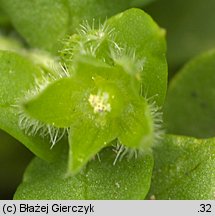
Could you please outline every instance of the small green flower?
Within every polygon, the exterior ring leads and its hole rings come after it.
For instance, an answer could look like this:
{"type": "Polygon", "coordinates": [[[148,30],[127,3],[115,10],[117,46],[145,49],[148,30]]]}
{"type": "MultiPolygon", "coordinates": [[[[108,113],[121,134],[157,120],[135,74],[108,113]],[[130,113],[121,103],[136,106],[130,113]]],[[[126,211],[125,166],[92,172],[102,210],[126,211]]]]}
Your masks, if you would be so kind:
{"type": "Polygon", "coordinates": [[[118,139],[119,142],[131,150],[139,149],[140,151],[149,149],[154,141],[154,122],[150,107],[146,99],[141,96],[141,83],[135,76],[125,71],[122,67],[118,66],[112,67],[92,57],[82,56],[76,63],[76,72],[73,76],[62,78],[52,83],[43,91],[36,96],[32,98],[23,105],[24,110],[30,117],[38,120],[46,124],[59,128],[69,128],[70,158],[70,167],[73,172],[78,171],[89,160],[103,148],[108,145],[114,140],[118,139]]]}
{"type": "Polygon", "coordinates": [[[64,44],[61,54],[61,61],[65,73],[58,75],[40,92],[40,86],[36,88],[39,92],[28,98],[22,105],[22,117],[28,130],[41,131],[43,135],[50,134],[53,146],[62,136],[62,132],[68,131],[69,149],[69,168],[73,173],[78,171],[103,148],[109,145],[114,145],[113,149],[116,153],[116,158],[114,164],[127,153],[130,157],[150,150],[152,145],[160,134],[159,127],[161,119],[157,106],[161,106],[166,88],[166,67],[165,57],[160,58],[165,52],[164,33],[143,11],[133,9],[112,18],[98,28],[90,27],[88,23],[83,24],[78,32],[70,37],[64,44]],[[151,31],[146,34],[146,26],[150,27],[151,31]],[[155,43],[158,51],[154,52],[153,43],[155,43]],[[133,33],[138,29],[140,37],[133,33]],[[148,20],[143,25],[142,20],[148,20]],[[35,123],[40,127],[39,129],[33,124],[35,123]],[[137,20],[131,23],[130,20],[137,20]],[[130,28],[123,28],[128,25],[130,28]],[[147,94],[147,98],[142,96],[147,94]],[[158,90],[162,87],[162,91],[158,90]]]}
{"type": "Polygon", "coordinates": [[[33,130],[31,134],[37,133],[43,136],[49,133],[53,145],[62,137],[64,132],[67,131],[70,148],[69,153],[69,163],[70,171],[77,172],[103,148],[109,145],[114,145],[116,157],[114,164],[128,152],[130,156],[150,150],[152,145],[160,134],[159,127],[161,119],[157,107],[162,106],[166,90],[166,76],[165,43],[163,30],[159,28],[149,16],[139,9],[132,9],[111,18],[97,29],[89,26],[87,21],[77,33],[73,35],[65,42],[61,52],[61,62],[64,73],[60,72],[50,74],[44,73],[45,84],[36,81],[41,84],[35,87],[36,91],[25,100],[21,107],[21,121],[20,128],[27,128],[27,132],[33,130]],[[156,52],[154,49],[156,43],[156,52]]]}

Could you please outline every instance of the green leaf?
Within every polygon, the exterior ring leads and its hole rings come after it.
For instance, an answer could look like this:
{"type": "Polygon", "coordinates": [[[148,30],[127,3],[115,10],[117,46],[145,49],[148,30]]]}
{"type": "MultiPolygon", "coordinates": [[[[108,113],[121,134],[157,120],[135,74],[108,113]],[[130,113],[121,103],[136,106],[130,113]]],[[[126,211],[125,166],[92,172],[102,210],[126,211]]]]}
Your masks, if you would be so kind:
{"type": "Polygon", "coordinates": [[[31,61],[36,65],[38,66],[44,71],[53,75],[56,75],[56,73],[61,73],[62,71],[62,69],[59,63],[58,64],[59,59],[48,52],[42,50],[34,49],[30,49],[30,50],[25,48],[23,43],[17,37],[11,36],[5,36],[0,34],[0,50],[8,50],[16,52],[22,55],[27,58],[31,61]]]}
{"type": "Polygon", "coordinates": [[[44,49],[50,51],[56,52],[58,50],[59,40],[63,38],[67,31],[69,23],[69,12],[67,2],[66,0],[44,0],[30,1],[26,0],[18,1],[14,2],[13,0],[0,0],[0,3],[2,7],[7,13],[11,20],[14,26],[17,30],[25,39],[31,46],[44,49]]]}
{"type": "Polygon", "coordinates": [[[142,6],[149,3],[154,0],[116,0],[118,1],[112,0],[108,0],[110,1],[104,0],[69,0],[69,5],[71,17],[70,20],[70,31],[74,33],[75,31],[83,21],[84,20],[89,20],[87,21],[91,24],[90,25],[94,22],[95,26],[98,26],[99,22],[103,22],[108,18],[131,7],[135,7],[142,6]]]}
{"type": "MultiPolygon", "coordinates": [[[[108,20],[108,24],[110,28],[113,28],[116,35],[116,41],[119,46],[128,50],[135,51],[136,58],[144,62],[142,71],[141,76],[142,76],[143,94],[149,97],[153,97],[159,106],[163,104],[165,97],[167,85],[167,65],[165,55],[166,51],[165,36],[165,31],[159,28],[149,15],[139,9],[130,9],[113,17],[108,20]]],[[[126,62],[123,63],[126,65],[126,62]]]]}
{"type": "Polygon", "coordinates": [[[14,197],[16,199],[45,199],[49,200],[51,199],[60,200],[64,199],[71,200],[75,199],[82,200],[86,199],[88,200],[103,199],[101,200],[110,199],[144,199],[149,189],[153,163],[153,159],[151,155],[145,155],[136,159],[127,160],[126,157],[119,161],[114,165],[113,164],[116,154],[111,148],[103,150],[100,154],[100,161],[96,158],[89,163],[85,169],[75,176],[67,176],[67,161],[65,157],[60,157],[58,161],[53,164],[49,164],[37,158],[33,160],[26,171],[23,182],[19,187],[14,197]]]}
{"type": "MultiPolygon", "coordinates": [[[[0,0],[0,5],[6,12],[17,31],[22,35],[29,45],[37,48],[41,48],[55,53],[60,47],[60,42],[67,33],[75,33],[80,24],[85,20],[88,20],[90,24],[94,23],[98,25],[99,23],[104,21],[109,17],[131,7],[144,5],[149,3],[152,0],[133,0],[135,1],[125,0],[110,1],[102,0],[54,0],[42,0],[32,1],[24,0],[15,2],[12,0],[0,0]]],[[[6,22],[3,19],[2,22],[6,22]]]]}
{"type": "Polygon", "coordinates": [[[25,96],[26,92],[31,89],[34,84],[35,80],[35,76],[41,77],[41,73],[40,69],[33,65],[32,63],[21,56],[15,53],[7,51],[0,51],[0,107],[0,128],[7,132],[13,136],[21,142],[28,148],[37,155],[45,159],[52,159],[58,155],[61,152],[62,144],[50,150],[50,145],[49,141],[38,136],[30,136],[25,134],[23,130],[21,130],[18,123],[19,121],[19,110],[17,106],[17,101],[25,96]]]}
{"type": "Polygon", "coordinates": [[[155,148],[154,155],[155,161],[155,165],[153,173],[151,189],[148,198],[153,199],[162,199],[166,200],[170,199],[175,200],[213,200],[214,198],[215,178],[214,174],[215,158],[215,139],[200,140],[193,138],[189,137],[171,136],[167,136],[163,142],[155,148]]]}
{"type": "Polygon", "coordinates": [[[167,96],[166,103],[164,111],[164,119],[169,133],[172,133],[186,135],[202,138],[211,137],[215,136],[215,111],[215,84],[215,52],[214,50],[201,55],[196,58],[188,63],[184,67],[172,81],[170,84],[169,90],[167,96]]]}
{"type": "Polygon", "coordinates": [[[183,0],[158,0],[148,6],[145,10],[162,26],[167,29],[168,58],[168,62],[170,70],[170,76],[184,63],[197,54],[208,50],[215,46],[215,39],[214,41],[215,33],[214,23],[215,17],[214,9],[215,7],[215,1],[211,0],[191,0],[187,1],[183,0]]]}

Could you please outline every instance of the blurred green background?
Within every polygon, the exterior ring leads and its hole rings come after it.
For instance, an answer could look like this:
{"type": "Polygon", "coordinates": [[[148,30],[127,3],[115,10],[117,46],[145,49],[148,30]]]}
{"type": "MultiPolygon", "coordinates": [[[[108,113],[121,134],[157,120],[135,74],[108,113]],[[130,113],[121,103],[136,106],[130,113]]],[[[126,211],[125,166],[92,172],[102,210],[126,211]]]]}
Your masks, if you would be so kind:
{"type": "Polygon", "coordinates": [[[166,29],[167,35],[167,45],[168,49],[167,56],[169,67],[169,74],[171,78],[181,66],[190,59],[195,56],[203,52],[215,47],[215,27],[214,23],[215,19],[215,0],[158,0],[153,2],[143,9],[149,13],[158,24],[162,27],[166,29]]]}
{"type": "Polygon", "coordinates": [[[0,130],[0,200],[5,199],[11,199],[18,185],[22,179],[23,172],[33,156],[31,152],[29,151],[15,139],[4,132],[0,130]]]}

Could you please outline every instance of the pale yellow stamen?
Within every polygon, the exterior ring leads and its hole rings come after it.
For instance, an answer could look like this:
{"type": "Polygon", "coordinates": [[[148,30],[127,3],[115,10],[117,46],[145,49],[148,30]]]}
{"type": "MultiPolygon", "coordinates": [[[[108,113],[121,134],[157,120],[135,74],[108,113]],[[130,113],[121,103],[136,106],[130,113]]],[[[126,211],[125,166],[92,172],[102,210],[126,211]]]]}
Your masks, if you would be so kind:
{"type": "Polygon", "coordinates": [[[90,94],[89,98],[88,100],[90,104],[93,108],[94,109],[94,113],[101,113],[110,112],[111,110],[111,106],[109,102],[108,103],[109,99],[109,94],[106,92],[101,92],[99,91],[97,95],[90,94]]]}

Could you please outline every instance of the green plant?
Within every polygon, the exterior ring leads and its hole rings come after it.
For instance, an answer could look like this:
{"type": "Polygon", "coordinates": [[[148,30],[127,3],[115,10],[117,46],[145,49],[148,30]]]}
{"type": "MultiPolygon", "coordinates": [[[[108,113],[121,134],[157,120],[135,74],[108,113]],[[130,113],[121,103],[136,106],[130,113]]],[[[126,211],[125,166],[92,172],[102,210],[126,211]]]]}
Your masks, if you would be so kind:
{"type": "Polygon", "coordinates": [[[15,193],[14,199],[158,199],[214,199],[214,178],[213,171],[215,142],[213,138],[204,140],[176,135],[167,135],[163,128],[162,115],[164,111],[164,125],[168,133],[192,136],[200,138],[208,138],[214,136],[213,123],[214,98],[213,83],[215,78],[213,73],[214,51],[201,56],[187,65],[172,81],[165,101],[167,86],[167,71],[165,30],[159,27],[150,16],[140,9],[127,9],[136,6],[143,7],[151,1],[92,1],[60,0],[56,1],[38,0],[34,3],[24,0],[15,4],[10,0],[0,0],[2,9],[5,13],[0,19],[3,31],[0,40],[0,128],[16,138],[37,156],[29,165],[24,175],[23,181],[15,193]],[[6,37],[10,22],[29,45],[24,44],[22,40],[10,36],[6,37]],[[190,122],[185,129],[184,126],[186,121],[190,122]],[[203,69],[208,76],[202,75],[203,69]],[[193,115],[188,114],[194,110],[193,115]]]}

